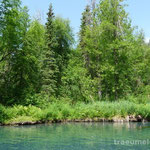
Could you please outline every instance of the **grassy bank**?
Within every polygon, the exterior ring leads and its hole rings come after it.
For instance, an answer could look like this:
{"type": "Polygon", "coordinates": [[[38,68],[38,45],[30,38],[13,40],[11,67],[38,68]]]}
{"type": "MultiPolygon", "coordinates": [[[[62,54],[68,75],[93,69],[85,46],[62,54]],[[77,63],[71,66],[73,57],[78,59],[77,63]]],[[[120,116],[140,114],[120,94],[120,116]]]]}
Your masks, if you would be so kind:
{"type": "Polygon", "coordinates": [[[150,104],[136,104],[131,102],[127,102],[123,101],[124,102],[96,102],[87,104],[83,103],[78,103],[74,105],[69,104],[71,103],[63,102],[54,102],[47,105],[48,106],[44,108],[40,108],[33,106],[21,106],[21,105],[10,107],[5,107],[1,105],[0,108],[0,122],[3,124],[12,124],[22,122],[34,122],[38,121],[45,122],[52,121],[65,120],[86,119],[103,118],[108,119],[112,119],[113,117],[117,117],[124,118],[130,115],[137,116],[141,115],[140,116],[144,119],[149,119],[150,117],[150,104]]]}

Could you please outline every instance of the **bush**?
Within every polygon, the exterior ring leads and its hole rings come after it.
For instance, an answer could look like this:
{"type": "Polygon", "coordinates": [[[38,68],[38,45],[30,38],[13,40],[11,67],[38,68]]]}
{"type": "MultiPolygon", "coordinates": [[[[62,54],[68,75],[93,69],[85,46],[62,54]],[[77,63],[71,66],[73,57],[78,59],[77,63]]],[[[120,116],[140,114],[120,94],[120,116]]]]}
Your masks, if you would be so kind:
{"type": "Polygon", "coordinates": [[[8,113],[7,115],[6,108],[4,106],[0,105],[0,123],[4,123],[5,120],[9,118],[8,113]]]}

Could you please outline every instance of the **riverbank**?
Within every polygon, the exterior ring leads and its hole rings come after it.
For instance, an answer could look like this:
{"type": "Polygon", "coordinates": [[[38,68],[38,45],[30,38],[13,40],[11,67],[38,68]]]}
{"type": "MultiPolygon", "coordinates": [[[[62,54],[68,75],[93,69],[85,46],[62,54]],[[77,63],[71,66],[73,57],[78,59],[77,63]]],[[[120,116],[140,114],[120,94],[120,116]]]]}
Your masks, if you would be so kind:
{"type": "Polygon", "coordinates": [[[61,123],[66,123],[77,122],[75,123],[80,122],[78,123],[83,122],[107,122],[120,123],[135,122],[150,122],[150,119],[144,119],[140,116],[127,116],[126,118],[122,118],[117,116],[113,117],[112,119],[100,118],[94,118],[92,119],[88,118],[84,119],[80,119],[68,120],[70,119],[62,120],[55,120],[39,121],[29,121],[31,120],[27,121],[23,121],[23,120],[19,122],[13,122],[0,124],[0,126],[15,126],[30,125],[46,124],[61,123]]]}
{"type": "Polygon", "coordinates": [[[1,105],[0,108],[0,121],[1,125],[30,125],[47,123],[68,122],[137,122],[150,121],[150,104],[138,104],[130,102],[125,101],[117,102],[95,102],[86,104],[84,103],[77,103],[73,105],[68,102],[62,101],[64,102],[54,102],[49,104],[45,107],[44,108],[40,108],[33,106],[21,106],[21,105],[10,107],[5,107],[1,105]]]}

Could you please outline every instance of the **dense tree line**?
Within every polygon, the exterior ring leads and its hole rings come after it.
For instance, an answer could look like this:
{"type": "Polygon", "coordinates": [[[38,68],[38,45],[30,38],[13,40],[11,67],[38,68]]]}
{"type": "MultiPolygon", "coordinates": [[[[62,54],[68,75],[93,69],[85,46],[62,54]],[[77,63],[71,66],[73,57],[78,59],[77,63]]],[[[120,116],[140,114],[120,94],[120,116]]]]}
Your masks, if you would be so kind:
{"type": "Polygon", "coordinates": [[[80,101],[86,102],[100,100],[116,100],[130,96],[144,96],[149,100],[150,80],[150,46],[144,42],[144,36],[142,32],[138,32],[131,24],[131,20],[125,10],[124,0],[100,0],[99,4],[92,3],[92,5],[87,5],[82,15],[79,37],[79,41],[77,48],[73,48],[74,41],[72,29],[68,20],[55,16],[52,5],[50,5],[47,15],[47,21],[45,25],[42,25],[38,19],[30,20],[27,7],[22,7],[20,0],[2,0],[0,3],[0,103],[7,105],[19,104],[26,105],[30,104],[37,105],[39,101],[47,103],[55,99],[60,99],[65,98],[69,99],[73,102],[80,101]]]}

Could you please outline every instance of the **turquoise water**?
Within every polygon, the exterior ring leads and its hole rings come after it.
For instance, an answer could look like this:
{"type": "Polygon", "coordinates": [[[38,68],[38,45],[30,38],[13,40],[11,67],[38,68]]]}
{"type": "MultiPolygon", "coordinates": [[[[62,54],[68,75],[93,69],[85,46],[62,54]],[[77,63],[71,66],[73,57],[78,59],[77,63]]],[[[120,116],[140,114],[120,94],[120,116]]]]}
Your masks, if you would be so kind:
{"type": "Polygon", "coordinates": [[[43,125],[32,126],[10,127],[0,127],[0,150],[150,150],[150,123],[144,123],[146,124],[138,123],[127,123],[123,124],[117,123],[67,123],[63,124],[43,125]]]}

